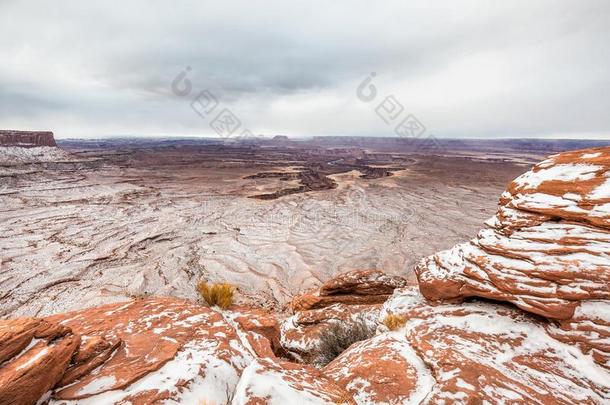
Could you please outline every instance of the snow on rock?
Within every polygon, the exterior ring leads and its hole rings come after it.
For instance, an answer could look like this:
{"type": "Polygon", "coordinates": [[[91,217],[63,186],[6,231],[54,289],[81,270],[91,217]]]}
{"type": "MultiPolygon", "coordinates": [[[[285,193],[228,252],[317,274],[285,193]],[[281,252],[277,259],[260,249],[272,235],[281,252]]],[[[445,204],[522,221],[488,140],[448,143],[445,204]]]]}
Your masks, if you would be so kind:
{"type": "Polygon", "coordinates": [[[313,367],[289,362],[276,357],[276,352],[281,354],[279,322],[275,315],[259,309],[233,306],[230,310],[221,311],[177,298],[157,297],[107,305],[73,312],[54,315],[44,319],[24,318],[0,321],[0,404],[33,404],[39,401],[50,404],[185,404],[209,403],[218,404],[282,404],[292,402],[317,404],[328,403],[353,403],[349,393],[313,367]]]}
{"type": "Polygon", "coordinates": [[[430,304],[414,287],[396,291],[384,305],[381,316],[390,313],[402,315],[407,320],[405,326],[396,332],[379,335],[372,340],[352,347],[327,367],[327,373],[351,384],[352,389],[358,385],[363,387],[363,394],[353,396],[359,403],[394,402],[385,398],[393,398],[399,388],[389,382],[400,378],[409,381],[404,385],[413,387],[410,391],[399,393],[406,397],[411,393],[419,398],[426,393],[424,403],[525,403],[538,404],[561,403],[565,404],[582,403],[601,404],[610,402],[610,375],[606,369],[597,364],[592,356],[583,353],[574,345],[561,342],[547,332],[548,321],[502,304],[474,302],[436,305],[430,304]],[[376,356],[389,363],[382,366],[373,364],[376,356]],[[401,344],[401,339],[410,345],[401,344]],[[369,364],[372,372],[366,371],[369,364]],[[383,384],[385,375],[388,383],[383,384]],[[405,361],[411,366],[405,368],[405,361]]]}
{"type": "Polygon", "coordinates": [[[50,404],[126,403],[141,404],[157,402],[174,403],[195,403],[206,400],[221,404],[230,401],[243,371],[261,352],[273,357],[269,341],[254,330],[262,333],[274,321],[265,321],[263,312],[252,310],[247,313],[217,311],[192,302],[173,298],[150,298],[92,308],[70,313],[54,315],[44,319],[24,318],[0,322],[0,403],[33,404],[45,394],[50,404]],[[250,326],[238,318],[250,317],[250,326]],[[256,349],[251,345],[256,342],[256,349]]]}
{"type": "Polygon", "coordinates": [[[71,358],[80,341],[79,336],[72,333],[69,329],[57,324],[50,323],[39,319],[23,318],[4,321],[0,320],[0,404],[25,404],[34,403],[56,384],[60,381],[71,358]]]}
{"type": "Polygon", "coordinates": [[[308,362],[314,361],[317,357],[319,353],[318,349],[320,334],[333,323],[345,323],[361,319],[375,327],[381,304],[371,305],[355,305],[335,304],[325,308],[302,311],[286,319],[281,323],[280,330],[280,342],[283,348],[294,358],[308,362]]]}
{"type": "Polygon", "coordinates": [[[421,403],[431,391],[435,383],[432,373],[401,333],[385,333],[365,341],[359,342],[353,345],[323,369],[324,374],[345,387],[359,404],[386,403],[421,403]]]}
{"type": "Polygon", "coordinates": [[[513,181],[502,195],[497,215],[487,222],[487,228],[481,230],[475,239],[422,260],[416,269],[421,292],[430,300],[459,300],[469,297],[480,297],[510,302],[522,309],[557,321],[548,328],[559,339],[578,342],[581,348],[607,367],[610,362],[610,323],[606,316],[597,316],[606,312],[610,301],[610,148],[599,148],[581,151],[568,152],[552,156],[513,181]]]}
{"type": "Polygon", "coordinates": [[[121,401],[139,401],[143,403],[159,400],[186,401],[202,395],[219,403],[226,402],[237,384],[240,375],[254,357],[236,331],[224,318],[222,314],[204,306],[173,298],[156,298],[102,306],[77,312],[52,316],[46,319],[69,327],[87,339],[101,338],[109,342],[121,341],[114,351],[99,367],[70,384],[57,388],[51,397],[59,403],[68,403],[73,399],[80,404],[89,403],[113,403],[121,401]]]}
{"type": "Polygon", "coordinates": [[[354,403],[349,393],[334,383],[332,379],[326,377],[318,370],[312,367],[279,360],[265,359],[258,359],[249,365],[243,374],[234,396],[232,404],[237,405],[245,405],[266,404],[273,405],[296,404],[343,404],[348,405],[354,403]]]}
{"type": "Polygon", "coordinates": [[[45,146],[29,147],[28,148],[15,146],[4,147],[0,146],[0,164],[5,165],[12,165],[36,162],[51,162],[64,160],[70,157],[69,153],[56,147],[45,146]]]}
{"type": "Polygon", "coordinates": [[[382,303],[391,295],[395,288],[407,286],[407,280],[399,276],[392,276],[378,270],[353,270],[339,275],[323,284],[317,292],[304,294],[296,297],[292,301],[291,306],[294,311],[300,311],[323,308],[335,304],[340,303],[348,305],[369,304],[378,304],[382,303]]]}

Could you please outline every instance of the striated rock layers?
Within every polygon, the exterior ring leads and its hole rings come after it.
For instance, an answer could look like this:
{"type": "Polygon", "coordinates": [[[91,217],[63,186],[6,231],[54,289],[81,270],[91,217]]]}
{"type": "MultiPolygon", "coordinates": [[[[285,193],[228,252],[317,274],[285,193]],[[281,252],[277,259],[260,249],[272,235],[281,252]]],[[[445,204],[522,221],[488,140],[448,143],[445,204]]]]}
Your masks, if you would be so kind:
{"type": "Polygon", "coordinates": [[[53,147],[57,146],[52,132],[46,131],[28,131],[6,130],[0,130],[0,147],[39,147],[44,146],[53,147]]]}
{"type": "Polygon", "coordinates": [[[459,300],[469,297],[479,297],[510,302],[524,310],[554,320],[547,328],[558,339],[569,342],[576,342],[602,365],[610,368],[610,147],[565,153],[552,156],[513,181],[501,197],[498,214],[487,222],[487,228],[480,231],[475,239],[425,259],[416,267],[421,293],[430,300],[459,300]]]}

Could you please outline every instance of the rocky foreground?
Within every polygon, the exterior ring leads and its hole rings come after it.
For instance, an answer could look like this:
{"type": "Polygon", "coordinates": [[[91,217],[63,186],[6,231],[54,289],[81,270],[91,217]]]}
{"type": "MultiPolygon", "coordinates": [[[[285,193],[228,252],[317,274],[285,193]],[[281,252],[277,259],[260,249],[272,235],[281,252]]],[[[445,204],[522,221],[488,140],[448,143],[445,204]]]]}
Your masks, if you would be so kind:
{"type": "Polygon", "coordinates": [[[336,403],[357,404],[386,403],[461,403],[604,404],[610,401],[610,148],[565,153],[552,156],[512,182],[501,198],[498,213],[473,240],[425,259],[417,266],[418,286],[410,286],[405,279],[370,270],[349,272],[325,283],[319,290],[295,298],[292,303],[294,314],[288,317],[258,309],[234,306],[224,311],[183,299],[160,297],[119,303],[43,318],[20,318],[0,321],[0,404],[144,403],[243,404],[336,403]],[[377,330],[371,337],[355,343],[328,364],[317,363],[323,333],[338,324],[348,325],[357,318],[377,330]]]}

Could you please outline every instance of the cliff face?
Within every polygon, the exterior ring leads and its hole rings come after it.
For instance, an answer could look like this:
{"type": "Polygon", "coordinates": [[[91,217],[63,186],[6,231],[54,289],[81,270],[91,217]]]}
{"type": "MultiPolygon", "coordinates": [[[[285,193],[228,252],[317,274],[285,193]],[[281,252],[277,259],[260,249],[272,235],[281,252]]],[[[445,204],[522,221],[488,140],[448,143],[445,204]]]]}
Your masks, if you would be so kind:
{"type": "Polygon", "coordinates": [[[236,307],[222,310],[175,298],[149,298],[51,316],[45,319],[27,318],[0,321],[0,404],[32,404],[42,397],[50,404],[122,403],[143,404],[161,403],[307,404],[446,403],[610,404],[610,228],[610,148],[567,153],[553,156],[515,180],[501,197],[498,213],[475,239],[423,260],[417,267],[419,286],[410,286],[400,277],[389,277],[377,271],[354,271],[328,281],[318,291],[295,298],[292,307],[297,313],[287,318],[260,310],[236,307]],[[357,317],[377,328],[374,336],[351,345],[330,363],[317,368],[305,363],[320,350],[321,335],[335,324],[351,324],[357,317]],[[402,320],[392,326],[387,320],[389,316],[402,320]]]}
{"type": "Polygon", "coordinates": [[[38,147],[42,146],[55,147],[57,146],[52,132],[48,131],[28,131],[6,130],[0,130],[0,146],[11,147],[38,147]]]}

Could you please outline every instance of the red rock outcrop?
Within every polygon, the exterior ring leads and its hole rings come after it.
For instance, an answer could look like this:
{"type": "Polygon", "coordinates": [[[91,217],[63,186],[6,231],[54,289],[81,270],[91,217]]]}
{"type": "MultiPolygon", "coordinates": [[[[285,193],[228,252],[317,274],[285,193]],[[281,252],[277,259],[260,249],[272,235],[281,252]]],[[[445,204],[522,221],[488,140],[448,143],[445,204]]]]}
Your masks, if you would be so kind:
{"type": "Polygon", "coordinates": [[[55,315],[45,319],[20,319],[0,322],[1,357],[7,361],[0,366],[0,403],[31,404],[47,393],[50,397],[51,403],[87,399],[97,403],[112,403],[126,401],[136,404],[150,403],[160,400],[174,400],[194,403],[201,398],[223,404],[229,400],[242,372],[258,355],[249,342],[258,342],[260,351],[274,355],[268,342],[254,332],[235,328],[232,317],[240,315],[233,313],[229,316],[198,304],[171,298],[154,298],[110,305],[64,314],[55,315]]]}
{"type": "Polygon", "coordinates": [[[288,400],[306,403],[353,403],[349,394],[318,370],[310,366],[292,363],[277,358],[274,352],[283,352],[279,340],[279,323],[275,316],[262,310],[238,307],[223,311],[206,307],[196,303],[173,298],[149,298],[56,315],[43,319],[24,318],[0,322],[0,404],[33,404],[42,398],[51,404],[88,403],[117,403],[148,404],[164,402],[181,403],[228,403],[241,404],[284,403],[288,400]]]}
{"type": "Polygon", "coordinates": [[[409,284],[404,277],[388,275],[381,271],[377,270],[356,270],[344,273],[328,281],[322,285],[318,292],[305,294],[295,297],[291,303],[291,308],[295,311],[300,311],[323,308],[336,304],[356,305],[377,304],[385,302],[396,288],[403,287],[409,284]]]}
{"type": "Polygon", "coordinates": [[[318,347],[320,335],[333,323],[346,323],[355,320],[359,318],[372,325],[376,325],[381,304],[371,305],[355,305],[336,304],[322,309],[309,310],[298,312],[293,316],[286,319],[281,323],[281,345],[292,357],[309,363],[315,361],[318,355],[318,347]]]}
{"type": "Polygon", "coordinates": [[[360,403],[376,402],[374,398],[384,398],[395,393],[400,394],[402,398],[425,398],[425,403],[498,403],[571,404],[578,403],[601,404],[610,401],[610,373],[574,345],[560,342],[547,332],[548,320],[528,314],[512,306],[483,302],[431,305],[414,287],[397,291],[384,305],[380,318],[389,313],[405,316],[406,324],[387,338],[379,340],[375,346],[368,343],[352,346],[324,370],[352,390],[356,399],[365,398],[360,403]],[[384,376],[389,380],[396,378],[417,382],[410,394],[396,391],[398,387],[378,383],[384,376]],[[379,355],[396,366],[387,363],[384,374],[382,367],[369,372],[366,367],[358,368],[354,365],[369,363],[379,355]],[[400,339],[408,342],[410,348],[400,350],[400,339]],[[409,359],[410,368],[405,368],[403,359],[409,359]],[[357,392],[353,388],[358,385],[363,388],[357,392]],[[385,352],[393,353],[390,358],[385,352]]]}
{"type": "Polygon", "coordinates": [[[57,146],[54,138],[53,132],[45,131],[28,131],[6,130],[0,130],[0,146],[32,147],[37,147],[44,146],[55,147],[57,146]]]}
{"type": "Polygon", "coordinates": [[[310,403],[315,404],[343,404],[348,405],[355,404],[349,393],[338,385],[330,378],[325,376],[318,370],[312,367],[279,360],[265,359],[258,359],[249,365],[244,372],[236,389],[232,404],[242,405],[310,403]]]}
{"type": "MultiPolygon", "coordinates": [[[[135,301],[124,304],[113,304],[77,312],[49,317],[49,321],[60,322],[80,334],[85,342],[84,351],[88,351],[88,339],[100,338],[108,342],[121,342],[109,358],[92,373],[83,376],[76,382],[65,387],[58,387],[52,397],[60,400],[72,400],[91,397],[99,401],[113,402],[130,399],[134,402],[146,403],[153,399],[179,399],[184,400],[195,393],[208,390],[217,383],[223,386],[223,390],[216,388],[207,393],[208,399],[220,402],[229,400],[225,391],[233,391],[241,372],[256,355],[247,349],[248,343],[220,313],[198,304],[171,298],[156,298],[135,301]]],[[[109,346],[102,343],[99,351],[105,358],[109,346]]]]}
{"type": "Polygon", "coordinates": [[[346,388],[358,403],[420,403],[431,390],[435,382],[433,375],[411,346],[409,342],[402,333],[385,333],[368,340],[357,343],[352,346],[323,369],[323,373],[341,386],[346,388]]]}
{"type": "Polygon", "coordinates": [[[70,361],[73,354],[80,342],[79,336],[72,333],[70,329],[54,323],[50,323],[39,319],[24,318],[6,321],[0,321],[0,404],[33,404],[60,381],[70,361]]]}
{"type": "Polygon", "coordinates": [[[482,230],[475,239],[425,259],[416,268],[420,289],[427,298],[433,300],[459,300],[469,297],[480,297],[510,302],[522,309],[557,321],[556,326],[551,324],[552,333],[559,338],[580,342],[581,348],[592,353],[602,365],[610,366],[610,316],[607,309],[610,302],[610,147],[563,153],[552,156],[513,181],[501,198],[497,215],[487,222],[488,227],[482,230]]]}

